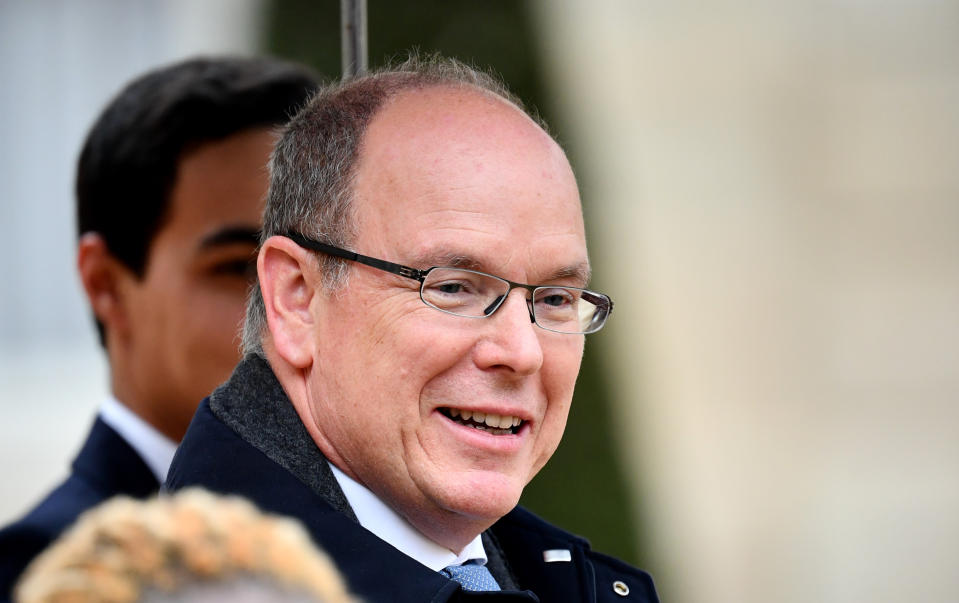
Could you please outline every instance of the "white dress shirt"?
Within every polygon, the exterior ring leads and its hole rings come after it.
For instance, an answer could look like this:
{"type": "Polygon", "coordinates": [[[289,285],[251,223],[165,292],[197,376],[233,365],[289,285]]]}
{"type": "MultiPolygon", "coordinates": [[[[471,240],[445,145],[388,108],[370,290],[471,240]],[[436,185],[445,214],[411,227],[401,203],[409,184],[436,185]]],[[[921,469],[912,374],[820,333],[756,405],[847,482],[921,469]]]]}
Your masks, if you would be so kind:
{"type": "Polygon", "coordinates": [[[102,420],[115,431],[135,450],[154,474],[161,485],[165,481],[169,467],[176,450],[177,444],[161,433],[112,396],[110,396],[102,404],[99,410],[99,415],[102,420]]]}
{"type": "Polygon", "coordinates": [[[476,536],[461,552],[455,553],[427,538],[368,489],[354,480],[330,463],[330,467],[359,522],[362,526],[403,553],[435,571],[472,560],[482,565],[486,565],[487,557],[480,535],[476,536]]]}

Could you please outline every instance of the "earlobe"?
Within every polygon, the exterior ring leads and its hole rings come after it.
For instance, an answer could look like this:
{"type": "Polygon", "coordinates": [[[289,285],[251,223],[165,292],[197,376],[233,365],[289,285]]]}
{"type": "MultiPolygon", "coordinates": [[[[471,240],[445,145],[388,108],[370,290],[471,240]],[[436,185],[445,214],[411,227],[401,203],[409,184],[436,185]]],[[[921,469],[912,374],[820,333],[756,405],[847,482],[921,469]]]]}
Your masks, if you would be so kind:
{"type": "Polygon", "coordinates": [[[78,274],[90,305],[95,316],[105,327],[108,333],[115,333],[124,329],[128,320],[119,281],[121,276],[120,271],[124,269],[118,261],[112,256],[102,236],[97,233],[87,233],[82,235],[78,243],[77,260],[78,274]]]}
{"type": "Polygon", "coordinates": [[[319,273],[314,267],[316,260],[312,253],[300,247],[285,237],[273,236],[262,244],[257,261],[258,276],[273,347],[282,358],[296,368],[307,368],[313,361],[314,320],[311,307],[319,273]]]}

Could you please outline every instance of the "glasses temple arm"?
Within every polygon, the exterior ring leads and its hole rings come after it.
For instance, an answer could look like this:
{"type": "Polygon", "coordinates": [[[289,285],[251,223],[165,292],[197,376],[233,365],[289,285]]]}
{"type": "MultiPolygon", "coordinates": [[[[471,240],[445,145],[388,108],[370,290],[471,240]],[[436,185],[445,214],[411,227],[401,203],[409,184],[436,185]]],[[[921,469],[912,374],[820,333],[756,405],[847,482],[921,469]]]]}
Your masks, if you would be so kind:
{"type": "Polygon", "coordinates": [[[422,282],[427,272],[349,251],[308,238],[298,233],[290,231],[283,235],[302,247],[351,261],[360,263],[394,274],[422,282]]]}

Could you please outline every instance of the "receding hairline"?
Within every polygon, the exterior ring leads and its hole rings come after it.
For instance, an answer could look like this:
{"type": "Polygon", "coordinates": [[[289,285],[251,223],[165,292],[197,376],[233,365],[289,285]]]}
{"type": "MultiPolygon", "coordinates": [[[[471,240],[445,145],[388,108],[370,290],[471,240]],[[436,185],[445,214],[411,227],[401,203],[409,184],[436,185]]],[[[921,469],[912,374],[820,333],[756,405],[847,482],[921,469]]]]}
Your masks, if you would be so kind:
{"type": "MultiPolygon", "coordinates": [[[[370,169],[368,165],[370,150],[369,144],[371,133],[384,126],[384,120],[398,103],[408,100],[418,95],[426,95],[434,93],[451,92],[460,94],[465,98],[481,99],[489,105],[502,110],[523,125],[527,132],[534,133],[537,143],[548,149],[556,158],[561,158],[575,182],[576,178],[566,152],[555,138],[538,118],[528,112],[518,99],[514,100],[504,96],[498,92],[468,81],[437,81],[415,82],[411,85],[400,87],[390,91],[380,102],[364,127],[358,141],[354,163],[351,167],[352,174],[349,185],[352,202],[359,201],[355,198],[356,178],[363,169],[370,169]]],[[[417,103],[420,115],[428,115],[428,104],[417,103]]],[[[582,207],[580,199],[580,211],[582,207]]]]}
{"type": "Polygon", "coordinates": [[[396,105],[418,95],[427,95],[446,92],[455,93],[464,97],[485,100],[489,105],[502,107],[522,120],[565,156],[565,152],[543,122],[525,108],[519,99],[510,98],[496,91],[472,82],[453,80],[449,81],[443,80],[435,81],[427,80],[425,81],[416,81],[409,85],[398,85],[386,95],[376,108],[362,133],[358,150],[361,157],[371,128],[381,120],[396,105]]]}

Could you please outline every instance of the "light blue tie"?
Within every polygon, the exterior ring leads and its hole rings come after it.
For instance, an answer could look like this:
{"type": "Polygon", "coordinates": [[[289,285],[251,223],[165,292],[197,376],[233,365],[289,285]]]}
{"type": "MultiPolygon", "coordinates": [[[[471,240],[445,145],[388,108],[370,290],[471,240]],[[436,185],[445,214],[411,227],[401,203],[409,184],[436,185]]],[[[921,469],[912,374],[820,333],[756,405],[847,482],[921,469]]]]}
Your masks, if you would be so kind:
{"type": "Polygon", "coordinates": [[[440,573],[461,584],[464,589],[470,591],[500,591],[500,587],[486,567],[472,560],[458,566],[450,566],[440,571],[440,573]]]}

